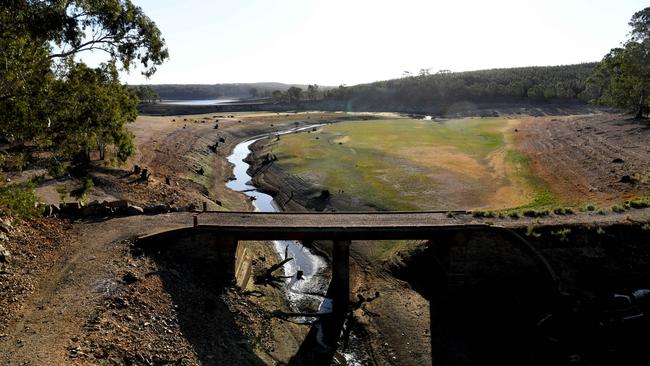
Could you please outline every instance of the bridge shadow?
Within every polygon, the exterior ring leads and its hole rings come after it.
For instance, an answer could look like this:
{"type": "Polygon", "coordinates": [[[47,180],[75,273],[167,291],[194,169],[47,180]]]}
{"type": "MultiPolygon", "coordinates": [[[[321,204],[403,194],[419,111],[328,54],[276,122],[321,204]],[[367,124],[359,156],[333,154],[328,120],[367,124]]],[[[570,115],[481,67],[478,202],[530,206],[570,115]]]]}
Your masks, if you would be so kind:
{"type": "Polygon", "coordinates": [[[429,301],[432,365],[547,365],[554,355],[549,355],[543,341],[539,339],[536,330],[537,323],[552,311],[558,299],[558,293],[554,277],[530,250],[518,243],[518,239],[505,233],[479,230],[442,233],[429,241],[428,245],[419,252],[408,258],[402,267],[393,271],[396,276],[410,283],[413,289],[429,301]]]}
{"type": "Polygon", "coordinates": [[[266,365],[253,352],[250,339],[240,331],[233,312],[228,304],[228,297],[224,295],[225,289],[233,285],[235,246],[227,241],[213,245],[216,239],[214,235],[198,234],[194,236],[185,233],[177,235],[170,235],[159,237],[152,241],[138,243],[145,254],[154,259],[158,267],[158,272],[165,289],[171,296],[176,309],[181,332],[191,344],[202,365],[266,365]]]}

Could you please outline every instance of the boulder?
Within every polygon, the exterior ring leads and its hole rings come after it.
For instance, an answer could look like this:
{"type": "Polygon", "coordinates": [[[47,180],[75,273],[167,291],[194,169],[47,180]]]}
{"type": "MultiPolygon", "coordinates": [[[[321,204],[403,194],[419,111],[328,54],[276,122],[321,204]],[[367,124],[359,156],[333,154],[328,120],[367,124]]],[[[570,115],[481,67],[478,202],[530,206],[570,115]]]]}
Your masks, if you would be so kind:
{"type": "Polygon", "coordinates": [[[0,270],[4,269],[5,265],[8,263],[11,256],[10,252],[5,248],[3,247],[5,246],[0,245],[0,270]]]}
{"type": "Polygon", "coordinates": [[[112,208],[126,208],[129,206],[129,202],[126,200],[116,200],[118,201],[107,202],[107,206],[111,207],[112,208]]]}
{"type": "Polygon", "coordinates": [[[8,233],[13,230],[13,226],[10,219],[8,218],[0,218],[0,231],[3,232],[8,233]]]}
{"type": "Polygon", "coordinates": [[[0,232],[0,242],[4,241],[8,241],[8,237],[7,236],[4,232],[0,232]]]}
{"type": "Polygon", "coordinates": [[[171,209],[169,205],[163,204],[160,204],[156,205],[148,205],[143,208],[145,214],[161,214],[166,213],[171,211],[171,209]]]}
{"type": "Polygon", "coordinates": [[[628,175],[625,175],[621,177],[620,182],[623,183],[629,183],[631,184],[636,183],[636,179],[635,179],[628,175]]]}
{"type": "Polygon", "coordinates": [[[134,205],[129,205],[126,209],[126,213],[129,215],[139,215],[144,214],[144,209],[138,206],[134,205]]]}

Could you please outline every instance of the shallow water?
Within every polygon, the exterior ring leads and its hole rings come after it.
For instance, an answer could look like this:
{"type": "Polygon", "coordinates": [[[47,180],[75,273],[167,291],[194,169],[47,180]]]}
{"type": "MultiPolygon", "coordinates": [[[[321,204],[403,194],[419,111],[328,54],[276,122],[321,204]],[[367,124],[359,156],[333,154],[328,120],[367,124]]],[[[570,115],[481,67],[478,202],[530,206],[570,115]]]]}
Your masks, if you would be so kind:
{"type": "Polygon", "coordinates": [[[160,102],[161,104],[182,105],[192,105],[196,106],[207,105],[216,105],[230,103],[238,101],[237,99],[216,98],[218,99],[189,100],[163,100],[160,102]]]}
{"type": "MultiPolygon", "coordinates": [[[[285,253],[294,259],[286,264],[283,268],[286,279],[288,297],[295,309],[300,312],[318,309],[324,299],[320,294],[326,293],[327,283],[322,275],[327,267],[325,260],[321,257],[302,245],[299,241],[289,241],[284,240],[273,242],[276,251],[281,258],[285,258],[285,253]],[[299,270],[303,272],[302,279],[298,279],[296,275],[299,270]]],[[[290,133],[318,127],[319,125],[307,126],[309,127],[296,128],[286,131],[260,136],[236,145],[232,153],[227,160],[234,165],[233,171],[234,179],[225,185],[229,188],[255,198],[252,202],[257,212],[275,212],[280,211],[270,195],[257,191],[250,181],[251,177],[247,172],[249,164],[243,161],[250,154],[250,146],[257,141],[274,135],[290,133]]]]}

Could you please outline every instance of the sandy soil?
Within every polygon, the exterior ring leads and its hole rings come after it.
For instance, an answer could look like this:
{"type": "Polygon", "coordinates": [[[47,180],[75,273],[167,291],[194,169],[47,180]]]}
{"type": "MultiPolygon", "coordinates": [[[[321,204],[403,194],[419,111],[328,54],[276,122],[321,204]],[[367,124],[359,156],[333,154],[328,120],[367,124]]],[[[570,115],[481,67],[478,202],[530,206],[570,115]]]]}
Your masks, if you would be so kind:
{"type": "Polygon", "coordinates": [[[590,202],[596,204],[619,204],[626,199],[646,195],[650,189],[650,182],[647,177],[650,172],[650,150],[647,143],[650,137],[650,126],[647,121],[636,121],[624,116],[609,114],[598,114],[583,116],[527,118],[519,130],[518,140],[523,149],[533,160],[533,173],[547,182],[554,193],[563,201],[581,203],[590,202]],[[627,175],[633,178],[635,182],[627,183],[621,182],[621,178],[627,175]]]}

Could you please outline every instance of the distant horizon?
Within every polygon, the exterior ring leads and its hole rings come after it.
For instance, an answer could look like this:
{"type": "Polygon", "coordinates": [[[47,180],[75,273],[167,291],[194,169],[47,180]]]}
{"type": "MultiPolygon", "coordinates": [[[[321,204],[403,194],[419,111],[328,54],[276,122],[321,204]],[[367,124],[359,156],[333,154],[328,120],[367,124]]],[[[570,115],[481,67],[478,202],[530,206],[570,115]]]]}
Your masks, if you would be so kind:
{"type": "MultiPolygon", "coordinates": [[[[245,85],[250,84],[272,84],[295,85],[311,85],[308,83],[293,83],[278,81],[256,81],[252,82],[227,82],[205,83],[155,83],[127,84],[132,86],[141,85],[151,85],[155,86],[166,85],[222,85],[241,84],[245,85]]],[[[587,61],[585,62],[581,62],[570,64],[544,65],[534,65],[510,67],[497,67],[486,69],[462,70],[463,71],[448,70],[452,73],[465,73],[494,70],[539,67],[557,67],[574,65],[596,63],[601,61],[587,61]]],[[[322,85],[318,84],[319,87],[334,88],[338,87],[342,85],[349,86],[368,84],[375,82],[385,81],[386,80],[399,79],[399,77],[395,77],[397,78],[376,80],[354,84],[322,85]]],[[[433,75],[437,72],[443,70],[439,70],[430,73],[433,75]]],[[[412,75],[416,77],[416,74],[412,75]]]]}
{"type": "MultiPolygon", "coordinates": [[[[258,80],[280,80],[285,84],[352,85],[398,78],[406,71],[416,74],[422,69],[429,69],[431,73],[447,69],[455,72],[531,66],[564,65],[598,61],[613,48],[618,47],[627,37],[629,30],[628,22],[634,13],[646,7],[648,3],[638,0],[573,0],[524,1],[520,0],[464,0],[435,2],[424,0],[383,1],[359,0],[352,2],[344,0],[265,0],[217,1],[188,0],[181,3],[170,0],[133,0],[159,27],[169,49],[170,57],[150,79],[145,79],[137,68],[121,75],[122,81],[132,84],[217,84],[252,83],[258,80]]],[[[91,65],[98,65],[104,55],[84,52],[79,58],[91,65]]]]}

